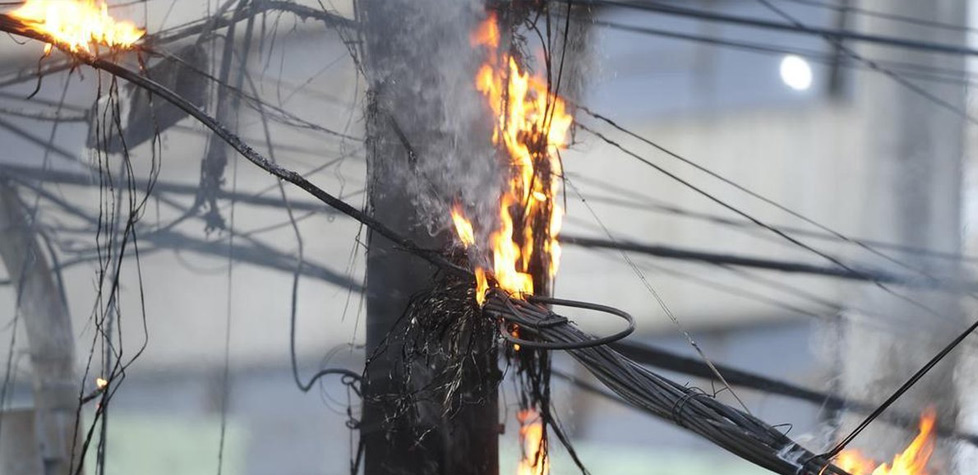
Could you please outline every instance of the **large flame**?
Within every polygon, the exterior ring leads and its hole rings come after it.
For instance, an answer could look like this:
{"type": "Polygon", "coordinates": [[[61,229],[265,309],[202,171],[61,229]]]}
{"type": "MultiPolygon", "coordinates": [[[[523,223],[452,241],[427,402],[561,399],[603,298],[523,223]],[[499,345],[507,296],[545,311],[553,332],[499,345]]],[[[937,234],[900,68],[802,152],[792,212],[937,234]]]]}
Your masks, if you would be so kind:
{"type": "MultiPolygon", "coordinates": [[[[532,295],[536,292],[546,292],[546,288],[535,288],[534,277],[544,284],[557,273],[561,249],[557,241],[564,210],[557,201],[561,191],[562,168],[558,151],[567,146],[569,131],[573,121],[563,100],[551,92],[547,82],[524,71],[510,54],[500,51],[500,31],[495,16],[490,16],[471,36],[472,46],[485,48],[489,55],[475,77],[476,88],[486,99],[493,114],[492,142],[506,155],[506,184],[499,201],[498,224],[489,236],[489,246],[491,250],[491,271],[476,263],[476,300],[482,305],[491,284],[517,297],[532,295]]],[[[544,423],[538,411],[526,409],[518,413],[520,443],[522,455],[517,475],[549,475],[549,462],[544,432],[544,423]]],[[[460,206],[454,206],[452,216],[459,239],[467,249],[475,244],[473,225],[464,215],[460,206]]]]}
{"type": "MultiPolygon", "coordinates": [[[[92,53],[99,45],[113,48],[126,49],[130,48],[146,33],[130,21],[118,21],[109,16],[107,4],[102,0],[27,0],[21,7],[9,14],[33,30],[46,35],[53,39],[59,46],[74,52],[92,53]]],[[[45,51],[49,52],[52,45],[48,44],[45,51]]]]}
{"type": "Polygon", "coordinates": [[[927,464],[934,450],[933,432],[936,418],[936,414],[933,409],[929,409],[922,415],[918,434],[906,449],[901,453],[894,456],[892,463],[878,463],[864,456],[858,450],[844,450],[834,462],[835,465],[853,475],[928,475],[927,464]]]}
{"type": "MultiPolygon", "coordinates": [[[[490,51],[489,58],[476,75],[476,87],[486,98],[494,116],[493,143],[505,150],[508,157],[509,176],[499,204],[499,225],[489,238],[492,254],[492,280],[499,287],[517,296],[533,295],[535,289],[531,261],[542,262],[550,278],[556,274],[560,256],[560,249],[557,239],[560,230],[563,210],[556,198],[560,193],[562,170],[558,150],[567,147],[568,133],[573,121],[563,100],[550,92],[546,81],[523,72],[512,55],[498,52],[500,36],[496,17],[490,16],[471,37],[473,46],[484,47],[490,51]]],[[[490,284],[485,270],[477,269],[477,300],[482,304],[490,284]]],[[[457,230],[461,232],[472,227],[456,207],[453,215],[457,230]]],[[[459,237],[467,245],[468,235],[459,237]]]]}
{"type": "Polygon", "coordinates": [[[546,448],[542,446],[543,442],[543,423],[538,413],[533,410],[523,410],[518,413],[517,419],[520,424],[519,436],[522,453],[522,457],[518,466],[517,475],[549,475],[549,460],[546,448]]]}

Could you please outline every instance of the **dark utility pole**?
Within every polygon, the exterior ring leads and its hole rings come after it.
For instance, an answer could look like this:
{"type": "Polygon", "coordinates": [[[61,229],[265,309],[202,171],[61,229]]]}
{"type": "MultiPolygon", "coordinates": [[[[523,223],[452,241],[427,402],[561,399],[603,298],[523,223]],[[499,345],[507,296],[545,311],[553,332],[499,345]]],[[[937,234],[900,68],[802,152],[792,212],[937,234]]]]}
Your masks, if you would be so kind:
{"type": "MultiPolygon", "coordinates": [[[[363,67],[369,81],[367,120],[370,212],[383,223],[427,249],[445,249],[450,242],[448,233],[433,236],[423,223],[432,216],[420,216],[418,204],[422,194],[431,192],[424,170],[432,171],[432,160],[452,166],[456,155],[467,154],[456,145],[467,124],[457,125],[460,105],[447,98],[468,89],[476,100],[473,82],[476,70],[465,58],[470,54],[469,30],[480,19],[481,9],[477,3],[454,0],[359,0],[356,5],[361,25],[363,67]]],[[[498,474],[498,408],[495,394],[475,398],[456,410],[448,411],[435,398],[419,399],[409,392],[397,367],[404,365],[403,327],[397,325],[414,294],[432,288],[437,269],[376,234],[370,234],[367,262],[367,365],[361,435],[365,445],[364,459],[365,475],[410,474],[498,474]]],[[[475,372],[483,382],[497,376],[496,362],[487,346],[467,371],[475,372]]],[[[423,388],[438,372],[437,363],[411,366],[411,388],[423,388]]],[[[466,387],[458,389],[465,399],[466,387]]]]}

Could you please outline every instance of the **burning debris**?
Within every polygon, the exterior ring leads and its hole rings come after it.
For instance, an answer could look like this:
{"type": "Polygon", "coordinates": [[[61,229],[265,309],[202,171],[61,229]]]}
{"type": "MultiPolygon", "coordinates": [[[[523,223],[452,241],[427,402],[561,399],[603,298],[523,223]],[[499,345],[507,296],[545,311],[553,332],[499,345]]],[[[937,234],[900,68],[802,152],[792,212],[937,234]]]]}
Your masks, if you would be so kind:
{"type": "MultiPolygon", "coordinates": [[[[103,0],[74,0],[68,1],[46,0],[28,0],[20,7],[9,15],[21,21],[28,27],[51,38],[58,46],[71,52],[93,54],[97,52],[99,47],[107,47],[111,49],[130,49],[147,33],[130,21],[118,21],[109,15],[107,3],[103,0]]],[[[50,53],[53,44],[48,43],[45,47],[45,54],[50,53]]]]}

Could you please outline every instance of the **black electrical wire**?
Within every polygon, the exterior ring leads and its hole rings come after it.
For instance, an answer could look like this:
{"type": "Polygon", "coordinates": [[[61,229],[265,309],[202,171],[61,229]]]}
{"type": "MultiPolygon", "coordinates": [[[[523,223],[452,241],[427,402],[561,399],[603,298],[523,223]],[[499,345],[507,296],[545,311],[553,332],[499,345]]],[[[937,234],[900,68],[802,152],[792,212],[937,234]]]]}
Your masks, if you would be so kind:
{"type": "MultiPolygon", "coordinates": [[[[839,58],[833,55],[814,50],[798,48],[791,48],[760,43],[743,41],[705,35],[669,30],[596,19],[589,22],[594,26],[625,32],[670,39],[687,41],[759,54],[774,55],[796,55],[823,65],[838,65],[851,69],[861,69],[872,70],[872,68],[845,57],[839,58]]],[[[883,66],[888,69],[898,71],[905,77],[935,82],[962,85],[972,85],[978,82],[973,74],[964,71],[897,61],[875,60],[876,64],[883,66]]]]}
{"type": "MultiPolygon", "coordinates": [[[[881,414],[892,405],[972,333],[978,328],[978,321],[976,321],[947,345],[930,360],[862,422],[826,455],[831,458],[840,453],[845,447],[849,443],[881,414]]],[[[892,72],[878,67],[872,62],[863,58],[839,42],[838,38],[822,35],[827,41],[833,43],[848,55],[886,74],[900,84],[914,92],[932,100],[936,104],[951,108],[969,122],[978,123],[978,119],[973,118],[968,113],[941,99],[907,82],[892,72]]],[[[777,7],[767,0],[756,0],[761,4],[788,21],[800,28],[807,28],[801,22],[777,7]]]]}
{"type": "MultiPolygon", "coordinates": [[[[541,306],[510,297],[503,292],[495,291],[490,294],[484,309],[489,315],[512,322],[521,322],[520,331],[528,330],[542,341],[570,346],[569,353],[601,381],[605,386],[633,406],[694,432],[726,450],[766,469],[786,475],[846,474],[826,459],[803,448],[773,427],[747,413],[719,402],[716,398],[701,391],[678,384],[653,372],[613,350],[607,345],[594,345],[596,339],[579,330],[563,317],[557,318],[554,313],[541,306]]],[[[622,312],[613,312],[620,317],[622,312]]],[[[542,303],[550,300],[537,300],[542,303]]]]}
{"type": "MultiPolygon", "coordinates": [[[[823,258],[840,267],[855,274],[860,274],[872,281],[875,286],[886,293],[905,302],[935,317],[945,319],[948,318],[930,307],[912,298],[895,291],[882,282],[874,280],[869,276],[857,269],[853,269],[836,257],[813,247],[769,224],[738,208],[671,172],[652,161],[626,148],[618,142],[597,131],[582,124],[577,124],[581,129],[586,131],[627,155],[656,170],[667,177],[726,209],[746,219],[790,243],[804,250],[823,258]]],[[[659,145],[653,145],[659,150],[686,163],[694,163],[659,145]]],[[[727,179],[720,177],[724,182],[733,183],[727,179]]],[[[703,167],[693,164],[696,168],[703,169],[703,167]]],[[[781,209],[787,209],[782,206],[778,205],[781,209]]]]}
{"type": "MultiPolygon", "coordinates": [[[[785,381],[772,378],[729,366],[717,364],[717,369],[721,371],[727,381],[732,385],[824,406],[831,409],[840,409],[869,414],[877,411],[877,406],[863,401],[852,400],[836,395],[807,388],[785,381]]],[[[715,379],[715,376],[707,365],[695,358],[682,355],[650,345],[627,341],[611,344],[611,348],[628,358],[644,365],[704,379],[715,379]]],[[[978,446],[978,434],[960,432],[951,427],[937,425],[936,432],[940,436],[962,441],[978,446]]],[[[914,425],[917,416],[902,413],[877,416],[894,425],[905,426],[914,425]]]]}
{"type": "Polygon", "coordinates": [[[932,358],[868,416],[850,433],[831,450],[823,455],[827,458],[835,457],[867,427],[918,382],[950,353],[961,344],[964,340],[978,329],[978,320],[954,339],[932,358]]]}
{"type": "Polygon", "coordinates": [[[954,24],[931,20],[921,19],[909,16],[869,9],[861,7],[844,4],[835,4],[828,2],[813,0],[782,0],[805,6],[831,10],[838,12],[849,13],[853,13],[861,16],[878,18],[896,22],[926,27],[951,31],[973,32],[978,31],[978,29],[964,25],[954,24]]]}
{"type": "Polygon", "coordinates": [[[494,289],[493,293],[501,293],[500,298],[487,300],[484,310],[500,319],[500,333],[504,339],[513,344],[522,347],[534,349],[563,350],[579,349],[610,344],[621,340],[633,333],[636,327],[634,318],[628,313],[616,308],[593,303],[538,296],[529,296],[529,302],[523,300],[506,298],[500,291],[494,289]],[[561,316],[537,306],[530,304],[552,305],[590,310],[616,316],[628,322],[626,328],[612,335],[571,343],[562,343],[521,339],[512,335],[505,327],[507,323],[519,325],[519,329],[537,333],[539,329],[569,324],[567,318],[561,316]],[[530,319],[524,318],[524,314],[534,316],[530,319]]]}
{"type": "Polygon", "coordinates": [[[822,37],[836,48],[839,52],[871,69],[888,77],[907,90],[944,109],[958,116],[969,123],[978,125],[978,118],[970,114],[968,110],[925,89],[909,81],[901,75],[872,59],[863,57],[841,41],[841,38],[822,32],[817,31],[766,0],[756,0],[762,5],[787,21],[796,28],[813,32],[822,37]]]}
{"type": "MultiPolygon", "coordinates": [[[[732,219],[713,214],[689,210],[630,190],[623,190],[620,186],[590,177],[578,175],[573,177],[576,182],[586,182],[610,192],[620,193],[641,201],[631,201],[614,197],[596,196],[589,196],[588,201],[629,208],[635,210],[653,212],[684,217],[722,226],[745,229],[754,232],[760,231],[750,221],[732,219]]],[[[776,225],[775,227],[786,233],[837,243],[884,249],[905,254],[936,259],[974,263],[978,263],[978,256],[937,250],[933,249],[878,240],[850,237],[834,232],[817,231],[790,226],[776,225]]]]}
{"type": "MultiPolygon", "coordinates": [[[[472,272],[453,263],[437,251],[425,249],[403,236],[369,214],[348,204],[310,182],[300,174],[270,161],[251,147],[217,120],[171,90],[134,70],[116,63],[109,57],[97,57],[73,52],[72,57],[82,63],[128,81],[151,92],[161,99],[170,103],[195,119],[213,132],[250,162],[274,176],[300,188],[330,207],[359,221],[380,235],[390,240],[404,250],[420,257],[441,268],[471,277],[472,272]]],[[[0,31],[45,42],[58,44],[42,33],[33,31],[18,20],[7,15],[0,14],[0,31]]]]}
{"type": "Polygon", "coordinates": [[[672,259],[697,261],[713,264],[755,268],[790,273],[797,273],[876,283],[893,284],[903,286],[969,293],[978,291],[978,283],[949,281],[932,278],[920,278],[855,267],[851,264],[835,267],[825,267],[803,262],[776,260],[750,256],[698,251],[670,246],[652,245],[626,241],[615,241],[578,236],[564,235],[559,238],[561,243],[592,249],[602,249],[619,250],[672,259]]]}
{"type": "Polygon", "coordinates": [[[854,31],[799,25],[749,17],[732,15],[710,11],[665,4],[649,1],[579,0],[579,4],[591,6],[605,6],[644,11],[714,22],[800,34],[823,36],[839,40],[845,40],[879,44],[893,47],[925,51],[935,53],[970,56],[978,56],[978,50],[958,45],[920,41],[906,38],[866,34],[854,31]]]}
{"type": "MultiPolygon", "coordinates": [[[[650,146],[666,155],[750,196],[841,240],[859,247],[894,264],[932,278],[929,274],[906,264],[873,247],[869,242],[852,238],[752,190],[649,139],[625,128],[615,121],[584,106],[578,105],[579,109],[617,130],[650,146]]],[[[752,224],[757,225],[790,242],[814,253],[842,267],[847,267],[840,262],[790,237],[788,231],[759,221],[746,214],[723,203],[695,187],[690,188],[744,217],[752,224]]],[[[675,175],[669,173],[649,160],[625,148],[618,143],[609,139],[602,134],[581,125],[584,129],[630,156],[676,180],[675,175]]],[[[685,181],[677,180],[685,186],[690,187],[685,181]]]]}

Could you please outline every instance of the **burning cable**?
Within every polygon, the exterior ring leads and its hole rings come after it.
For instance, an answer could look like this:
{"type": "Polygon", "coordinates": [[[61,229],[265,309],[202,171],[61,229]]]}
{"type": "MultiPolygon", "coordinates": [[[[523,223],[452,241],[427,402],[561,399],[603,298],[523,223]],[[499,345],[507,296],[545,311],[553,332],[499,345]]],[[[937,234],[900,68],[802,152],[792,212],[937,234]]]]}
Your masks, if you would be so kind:
{"type": "MultiPolygon", "coordinates": [[[[108,5],[102,0],[80,0],[66,1],[44,0],[28,0],[20,7],[8,15],[21,21],[27,28],[47,36],[60,47],[71,52],[93,54],[102,46],[112,49],[130,49],[145,35],[146,31],[138,27],[133,22],[116,20],[108,14],[108,5]]],[[[46,43],[45,54],[51,53],[52,43],[46,43]]]]}
{"type": "MultiPolygon", "coordinates": [[[[498,221],[489,235],[486,255],[479,255],[482,249],[476,242],[472,223],[465,216],[461,206],[454,206],[452,217],[459,239],[472,256],[476,285],[476,301],[483,306],[491,289],[497,289],[520,298],[547,295],[559,265],[560,247],[557,238],[561,228],[563,210],[559,202],[563,172],[558,150],[566,148],[573,120],[563,100],[550,89],[550,82],[529,73],[520,63],[517,47],[503,48],[503,36],[497,15],[491,14],[470,36],[470,45],[485,52],[486,58],[475,78],[475,87],[483,95],[492,114],[493,126],[491,141],[497,148],[504,172],[504,183],[497,209],[498,221]]],[[[533,414],[540,432],[532,457],[524,450],[520,474],[549,474],[546,427],[554,425],[550,412],[550,360],[545,346],[517,337],[520,330],[516,324],[501,330],[502,335],[515,343],[509,354],[515,361],[521,384],[521,415],[533,414]]],[[[530,429],[529,417],[519,419],[522,436],[530,429]]]]}
{"type": "MultiPolygon", "coordinates": [[[[721,403],[708,394],[680,385],[649,370],[611,349],[570,324],[567,319],[539,305],[510,297],[501,292],[492,292],[484,309],[486,313],[507,322],[520,324],[522,329],[532,332],[543,340],[569,349],[570,354],[600,380],[603,384],[635,407],[696,433],[725,449],[755,464],[784,475],[843,475],[848,473],[797,444],[776,429],[751,415],[721,403]]],[[[572,303],[581,308],[609,308],[590,304],[572,303]]],[[[559,305],[561,301],[546,300],[559,305]]],[[[614,311],[619,317],[624,312],[614,311]]]]}

